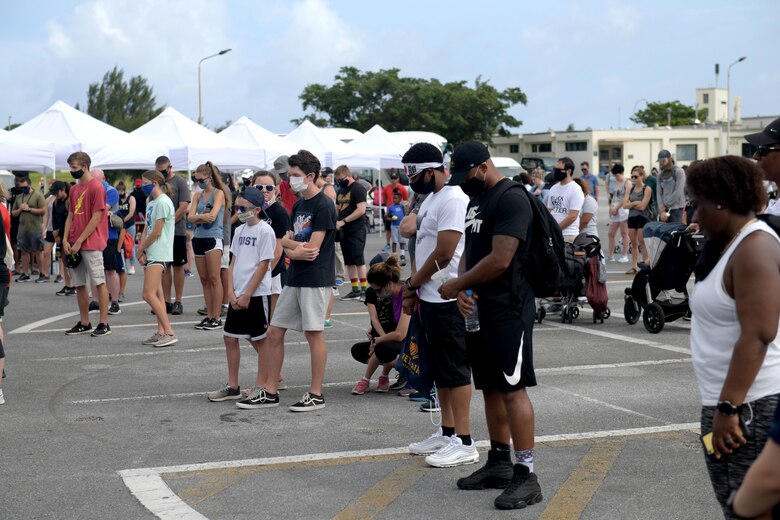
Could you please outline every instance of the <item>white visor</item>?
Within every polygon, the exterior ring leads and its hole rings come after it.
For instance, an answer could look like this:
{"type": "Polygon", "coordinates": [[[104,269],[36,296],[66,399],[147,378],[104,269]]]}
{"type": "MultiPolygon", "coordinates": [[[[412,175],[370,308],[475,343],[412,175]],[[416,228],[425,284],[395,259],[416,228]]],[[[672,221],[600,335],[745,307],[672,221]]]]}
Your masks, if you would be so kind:
{"type": "Polygon", "coordinates": [[[425,163],[405,163],[404,167],[407,177],[412,177],[425,170],[425,169],[442,167],[444,163],[438,162],[429,162],[425,163]]]}

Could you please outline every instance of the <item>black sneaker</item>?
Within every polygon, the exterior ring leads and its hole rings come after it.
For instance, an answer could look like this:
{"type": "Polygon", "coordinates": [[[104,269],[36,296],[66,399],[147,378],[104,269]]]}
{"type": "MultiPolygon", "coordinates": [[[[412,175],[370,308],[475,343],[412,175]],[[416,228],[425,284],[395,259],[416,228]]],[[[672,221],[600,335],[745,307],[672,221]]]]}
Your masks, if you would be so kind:
{"type": "Polygon", "coordinates": [[[99,323],[98,325],[92,333],[91,336],[95,337],[106,336],[111,334],[111,329],[107,323],[99,323]]]}
{"type": "Polygon", "coordinates": [[[215,330],[223,328],[223,323],[221,319],[209,319],[204,323],[202,322],[201,330],[215,330]]]}
{"type": "Polygon", "coordinates": [[[465,490],[479,490],[487,488],[505,489],[511,483],[514,473],[510,451],[498,452],[491,449],[488,453],[488,460],[484,466],[467,477],[462,478],[457,481],[457,488],[465,490]]]}
{"type": "Polygon", "coordinates": [[[40,275],[39,276],[35,281],[35,283],[46,283],[50,281],[50,279],[48,276],[40,275]]]}
{"type": "Polygon", "coordinates": [[[65,286],[64,287],[55,293],[55,295],[62,296],[67,296],[69,293],[69,287],[65,286]]]}
{"type": "Polygon", "coordinates": [[[195,325],[194,328],[200,330],[204,330],[204,326],[211,320],[209,318],[205,318],[201,320],[201,322],[195,325]]]}
{"type": "Polygon", "coordinates": [[[290,406],[289,410],[293,412],[311,412],[325,407],[324,396],[318,396],[309,392],[306,392],[300,401],[290,406]]]}
{"type": "Polygon", "coordinates": [[[279,398],[278,394],[272,394],[268,393],[263,389],[257,389],[244,399],[237,402],[236,407],[244,409],[254,409],[275,407],[279,406],[279,398]]]}
{"type": "Polygon", "coordinates": [[[109,315],[116,315],[121,313],[121,310],[117,302],[111,302],[108,312],[109,315]]]}
{"type": "Polygon", "coordinates": [[[497,497],[494,502],[495,507],[499,509],[521,509],[539,502],[543,499],[541,489],[536,474],[530,473],[527,467],[521,464],[514,464],[514,474],[511,481],[502,494],[497,497]]]}
{"type": "Polygon", "coordinates": [[[22,274],[14,281],[19,282],[26,282],[30,280],[31,279],[29,275],[25,274],[22,274]]]}
{"type": "Polygon", "coordinates": [[[389,387],[389,391],[398,391],[406,387],[407,383],[406,379],[399,375],[397,377],[395,382],[389,387]]]}
{"type": "Polygon", "coordinates": [[[77,291],[75,287],[71,287],[67,288],[67,294],[65,295],[69,296],[76,295],[77,291]]]}
{"type": "Polygon", "coordinates": [[[89,312],[98,311],[99,311],[99,303],[95,301],[90,301],[89,303],[88,310],[89,312]]]}
{"type": "Polygon", "coordinates": [[[357,300],[359,299],[361,295],[361,291],[353,289],[351,292],[346,295],[341,297],[341,300],[357,300]]]}
{"type": "Polygon", "coordinates": [[[92,331],[91,324],[83,325],[79,320],[76,325],[72,328],[65,332],[68,335],[80,335],[88,333],[92,331]]]}
{"type": "Polygon", "coordinates": [[[173,306],[173,304],[169,302],[167,302],[165,303],[166,307],[166,313],[168,314],[172,314],[173,306]]]}
{"type": "Polygon", "coordinates": [[[172,308],[171,313],[173,315],[182,315],[183,313],[183,307],[181,302],[177,301],[172,304],[172,308]]]}

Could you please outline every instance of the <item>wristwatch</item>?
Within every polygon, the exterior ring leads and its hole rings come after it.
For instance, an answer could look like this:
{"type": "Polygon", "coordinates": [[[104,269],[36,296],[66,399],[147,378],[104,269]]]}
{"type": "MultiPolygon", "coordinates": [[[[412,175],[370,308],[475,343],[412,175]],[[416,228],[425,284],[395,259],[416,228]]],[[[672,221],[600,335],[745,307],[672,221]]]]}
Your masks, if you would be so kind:
{"type": "Polygon", "coordinates": [[[416,291],[418,288],[419,290],[419,286],[413,286],[411,282],[411,277],[410,277],[405,280],[404,285],[409,291],[416,291]]]}
{"type": "Polygon", "coordinates": [[[739,407],[732,404],[729,400],[718,401],[717,410],[721,415],[726,416],[733,416],[737,415],[739,411],[739,407]]]}

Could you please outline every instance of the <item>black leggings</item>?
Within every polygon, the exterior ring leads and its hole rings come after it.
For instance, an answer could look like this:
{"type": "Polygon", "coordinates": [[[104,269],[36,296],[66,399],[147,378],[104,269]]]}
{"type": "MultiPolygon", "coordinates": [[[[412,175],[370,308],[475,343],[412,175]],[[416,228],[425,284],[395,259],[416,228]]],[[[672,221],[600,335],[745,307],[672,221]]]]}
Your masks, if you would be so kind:
{"type": "MultiPolygon", "coordinates": [[[[374,348],[374,353],[381,364],[393,362],[400,353],[405,343],[396,341],[387,341],[385,342],[377,343],[374,348]]],[[[351,352],[354,359],[360,363],[367,364],[369,357],[370,342],[366,341],[357,343],[352,346],[351,352]]]]}

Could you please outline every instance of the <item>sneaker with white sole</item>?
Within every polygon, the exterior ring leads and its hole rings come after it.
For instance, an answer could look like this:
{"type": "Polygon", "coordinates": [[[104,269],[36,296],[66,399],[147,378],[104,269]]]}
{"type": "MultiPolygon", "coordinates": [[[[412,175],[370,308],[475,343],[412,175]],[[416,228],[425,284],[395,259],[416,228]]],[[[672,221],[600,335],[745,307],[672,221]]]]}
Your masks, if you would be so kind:
{"type": "Polygon", "coordinates": [[[243,397],[240,390],[240,387],[234,389],[227,384],[224,384],[221,388],[213,392],[210,392],[207,396],[209,401],[216,402],[220,402],[228,400],[239,400],[243,397]]]}
{"type": "Polygon", "coordinates": [[[136,273],[134,264],[130,264],[127,268],[126,270],[128,275],[133,275],[136,273]]]}
{"type": "Polygon", "coordinates": [[[441,427],[439,429],[426,439],[422,441],[410,444],[408,448],[410,453],[418,455],[428,455],[433,454],[449,444],[450,438],[443,436],[441,427]]]}
{"type": "Polygon", "coordinates": [[[159,333],[155,333],[150,337],[142,342],[142,345],[153,345],[158,342],[161,336],[159,333]]]}
{"type": "Polygon", "coordinates": [[[390,385],[388,376],[384,375],[378,377],[378,382],[376,388],[376,392],[381,393],[388,393],[390,385]]]}
{"type": "Polygon", "coordinates": [[[66,331],[66,335],[78,335],[87,334],[92,332],[92,328],[90,323],[85,325],[78,321],[74,327],[66,331]]]}
{"type": "Polygon", "coordinates": [[[158,341],[152,344],[155,348],[166,347],[171,346],[175,344],[179,341],[175,334],[169,334],[165,333],[160,335],[158,341]]]}
{"type": "Polygon", "coordinates": [[[473,440],[470,445],[464,445],[460,437],[454,435],[449,438],[449,444],[443,447],[435,453],[427,456],[424,462],[433,467],[445,468],[475,463],[479,461],[479,455],[473,440]]]}
{"type": "Polygon", "coordinates": [[[619,257],[617,260],[618,263],[627,263],[631,261],[629,259],[626,255],[619,257]]]}
{"type": "Polygon", "coordinates": [[[308,412],[317,410],[325,407],[324,396],[318,396],[309,392],[305,392],[300,401],[290,406],[289,410],[293,412],[308,412]]]}
{"type": "Polygon", "coordinates": [[[236,403],[236,407],[243,409],[255,409],[275,407],[279,406],[279,398],[278,394],[269,394],[262,388],[254,387],[250,395],[236,403]]]}

